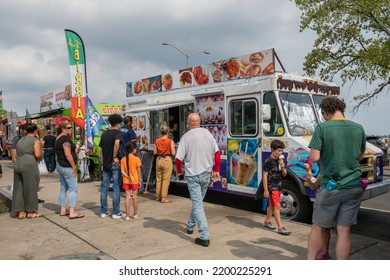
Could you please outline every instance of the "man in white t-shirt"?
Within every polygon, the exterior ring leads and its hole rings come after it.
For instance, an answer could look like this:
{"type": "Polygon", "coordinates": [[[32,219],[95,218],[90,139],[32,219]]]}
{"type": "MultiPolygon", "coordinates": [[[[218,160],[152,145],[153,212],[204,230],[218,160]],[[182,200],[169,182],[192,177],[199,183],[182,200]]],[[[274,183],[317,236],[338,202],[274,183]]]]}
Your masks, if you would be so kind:
{"type": "Polygon", "coordinates": [[[220,152],[217,144],[211,133],[206,129],[200,127],[200,118],[198,114],[193,113],[188,116],[187,122],[190,130],[181,137],[176,156],[176,166],[178,177],[183,176],[182,167],[182,163],[184,163],[185,171],[185,176],[192,203],[192,208],[190,216],[187,223],[187,233],[192,234],[196,224],[198,224],[199,238],[194,239],[196,244],[206,247],[210,245],[209,237],[208,226],[203,204],[203,200],[205,196],[211,180],[211,172],[215,181],[220,179],[219,171],[220,169],[220,152]]]}

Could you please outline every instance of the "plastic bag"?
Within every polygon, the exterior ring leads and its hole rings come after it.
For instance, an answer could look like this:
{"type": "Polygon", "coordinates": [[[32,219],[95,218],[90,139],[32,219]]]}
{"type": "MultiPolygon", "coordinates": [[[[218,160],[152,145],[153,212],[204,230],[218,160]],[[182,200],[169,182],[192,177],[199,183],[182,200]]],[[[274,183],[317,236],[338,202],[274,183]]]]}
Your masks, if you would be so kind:
{"type": "Polygon", "coordinates": [[[48,172],[46,165],[43,159],[41,159],[43,160],[39,162],[38,166],[40,174],[47,174],[48,172]]]}

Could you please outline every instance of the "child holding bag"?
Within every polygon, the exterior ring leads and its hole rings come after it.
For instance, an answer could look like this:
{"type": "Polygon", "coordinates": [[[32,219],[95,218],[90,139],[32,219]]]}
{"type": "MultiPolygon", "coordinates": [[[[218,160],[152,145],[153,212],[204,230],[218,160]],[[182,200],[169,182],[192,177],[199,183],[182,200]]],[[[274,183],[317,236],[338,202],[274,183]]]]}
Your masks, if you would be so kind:
{"type": "Polygon", "coordinates": [[[141,176],[141,171],[140,169],[141,165],[141,161],[137,154],[137,148],[135,142],[128,142],[126,145],[126,156],[121,159],[121,170],[123,182],[122,188],[125,190],[126,194],[125,205],[126,215],[124,219],[128,222],[131,218],[136,220],[138,217],[137,213],[138,209],[138,189],[140,188],[141,176]],[[132,216],[130,216],[130,200],[132,197],[134,211],[132,216]]]}

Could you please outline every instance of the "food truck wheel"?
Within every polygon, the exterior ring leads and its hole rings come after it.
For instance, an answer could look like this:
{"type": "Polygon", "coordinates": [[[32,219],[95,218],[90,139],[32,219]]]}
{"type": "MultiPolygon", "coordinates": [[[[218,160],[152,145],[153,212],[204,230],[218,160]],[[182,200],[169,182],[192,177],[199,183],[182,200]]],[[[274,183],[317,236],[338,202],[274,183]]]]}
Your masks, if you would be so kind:
{"type": "Polygon", "coordinates": [[[297,221],[303,222],[307,222],[311,216],[312,212],[311,207],[311,203],[309,198],[302,195],[297,187],[292,181],[288,180],[283,180],[282,186],[281,203],[280,210],[282,219],[292,220],[297,221]]]}

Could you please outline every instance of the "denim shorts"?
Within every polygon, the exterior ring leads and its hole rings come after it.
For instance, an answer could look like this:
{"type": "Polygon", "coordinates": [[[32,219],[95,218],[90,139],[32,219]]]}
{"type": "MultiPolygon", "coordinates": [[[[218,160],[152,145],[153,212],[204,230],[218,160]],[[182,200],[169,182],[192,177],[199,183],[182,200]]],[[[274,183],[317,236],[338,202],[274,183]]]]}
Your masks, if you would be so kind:
{"type": "Polygon", "coordinates": [[[313,219],[312,223],[325,228],[331,228],[337,225],[349,227],[357,223],[357,216],[360,206],[363,190],[359,185],[358,187],[347,189],[336,189],[332,191],[327,191],[323,189],[318,191],[314,204],[313,219]]]}

